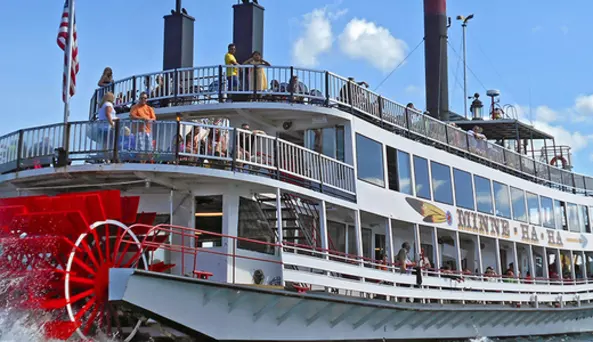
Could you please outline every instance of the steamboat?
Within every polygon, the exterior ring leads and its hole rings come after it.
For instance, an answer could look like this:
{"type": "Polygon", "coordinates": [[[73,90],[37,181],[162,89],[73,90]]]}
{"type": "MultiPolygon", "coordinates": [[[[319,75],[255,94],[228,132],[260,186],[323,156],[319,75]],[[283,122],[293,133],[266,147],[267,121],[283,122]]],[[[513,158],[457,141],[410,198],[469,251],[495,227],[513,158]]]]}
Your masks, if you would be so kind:
{"type": "MultiPolygon", "coordinates": [[[[150,336],[188,337],[206,341],[370,341],[524,336],[588,332],[593,329],[593,250],[591,230],[593,178],[572,172],[569,146],[557,146],[553,137],[499,111],[496,91],[486,119],[479,99],[473,102],[471,120],[448,109],[445,0],[424,0],[427,113],[397,103],[333,72],[262,64],[193,66],[193,20],[180,5],[165,18],[164,70],[117,80],[95,91],[90,102],[89,121],[61,123],[19,130],[0,137],[0,236],[2,277],[17,279],[2,295],[2,303],[51,315],[44,328],[50,338],[85,340],[101,333],[125,341],[144,341],[150,336]],[[140,120],[133,113],[136,102],[153,107],[157,120],[140,120]],[[97,117],[110,93],[114,95],[118,118],[97,117]]],[[[253,51],[263,51],[263,6],[245,1],[233,6],[235,58],[246,61],[253,51]]]]}

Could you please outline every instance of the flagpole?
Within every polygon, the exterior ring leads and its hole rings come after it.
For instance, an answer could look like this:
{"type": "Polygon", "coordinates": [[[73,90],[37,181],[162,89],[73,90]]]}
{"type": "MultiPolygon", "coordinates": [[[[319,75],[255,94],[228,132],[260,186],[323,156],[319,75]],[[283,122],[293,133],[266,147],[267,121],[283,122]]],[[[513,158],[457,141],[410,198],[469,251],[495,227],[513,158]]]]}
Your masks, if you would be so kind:
{"type": "Polygon", "coordinates": [[[76,6],[74,6],[75,0],[69,0],[69,5],[68,9],[69,13],[68,20],[68,33],[69,37],[66,43],[65,55],[66,61],[66,67],[65,71],[66,79],[65,91],[64,114],[64,124],[68,123],[69,119],[70,109],[70,89],[72,81],[71,73],[72,63],[72,47],[74,32],[73,28],[75,19],[74,11],[76,6]]]}

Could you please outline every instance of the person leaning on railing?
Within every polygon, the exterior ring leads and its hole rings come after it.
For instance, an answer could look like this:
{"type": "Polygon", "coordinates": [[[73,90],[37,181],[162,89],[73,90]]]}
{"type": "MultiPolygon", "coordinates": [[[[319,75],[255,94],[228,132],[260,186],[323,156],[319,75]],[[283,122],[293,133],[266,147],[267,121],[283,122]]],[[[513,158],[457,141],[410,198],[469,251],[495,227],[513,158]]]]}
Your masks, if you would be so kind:
{"type": "MultiPolygon", "coordinates": [[[[249,69],[249,81],[248,88],[251,92],[255,89],[257,91],[265,91],[268,85],[266,71],[264,68],[256,68],[255,77],[254,74],[254,69],[249,69]],[[253,86],[255,81],[255,87],[253,86]]],[[[258,66],[262,65],[267,66],[271,66],[271,64],[262,58],[262,54],[258,51],[254,51],[249,59],[243,62],[244,65],[251,65],[258,66]]]]}
{"type": "Polygon", "coordinates": [[[136,137],[137,146],[140,151],[147,151],[152,149],[152,143],[151,122],[156,121],[156,116],[152,107],[147,104],[147,99],[148,97],[146,92],[142,92],[140,95],[139,102],[132,107],[130,113],[130,118],[133,120],[142,120],[144,123],[133,125],[133,132],[136,137]]]}

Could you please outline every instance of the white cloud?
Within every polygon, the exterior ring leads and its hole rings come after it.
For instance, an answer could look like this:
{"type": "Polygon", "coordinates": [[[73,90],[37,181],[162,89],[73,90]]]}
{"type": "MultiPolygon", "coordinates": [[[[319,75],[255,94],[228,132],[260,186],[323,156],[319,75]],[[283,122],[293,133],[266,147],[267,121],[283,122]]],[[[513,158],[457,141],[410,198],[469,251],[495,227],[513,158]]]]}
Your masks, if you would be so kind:
{"type": "Polygon", "coordinates": [[[517,110],[518,118],[523,121],[531,122],[534,128],[554,136],[556,145],[567,145],[572,147],[572,152],[575,153],[587,147],[589,143],[593,140],[593,135],[587,135],[577,131],[573,133],[560,125],[553,125],[552,123],[562,116],[569,116],[574,110],[569,108],[561,111],[556,111],[547,106],[538,106],[535,110],[535,120],[529,120],[528,115],[529,109],[525,106],[516,105],[514,106],[517,110]]]}
{"type": "Polygon", "coordinates": [[[544,105],[540,106],[537,106],[535,110],[535,114],[536,120],[546,122],[555,122],[558,116],[557,112],[549,107],[544,105]]]}
{"type": "Polygon", "coordinates": [[[538,25],[536,26],[531,29],[532,33],[536,33],[542,31],[543,29],[544,28],[540,25],[538,25]]]}
{"type": "Polygon", "coordinates": [[[593,95],[580,95],[576,98],[574,107],[577,112],[582,115],[589,115],[593,114],[593,95]]]}
{"type": "Polygon", "coordinates": [[[331,49],[333,41],[332,25],[329,17],[334,17],[338,14],[332,14],[328,12],[327,8],[315,9],[311,12],[304,15],[302,23],[303,29],[302,35],[294,42],[292,53],[292,58],[295,65],[307,67],[313,67],[319,65],[318,56],[327,52],[331,49]]]}
{"type": "Polygon", "coordinates": [[[390,71],[405,58],[405,53],[407,49],[407,44],[402,40],[395,38],[387,28],[377,25],[373,22],[355,18],[348,23],[341,34],[339,38],[340,47],[343,53],[354,59],[366,61],[375,67],[386,72],[390,71]]]}

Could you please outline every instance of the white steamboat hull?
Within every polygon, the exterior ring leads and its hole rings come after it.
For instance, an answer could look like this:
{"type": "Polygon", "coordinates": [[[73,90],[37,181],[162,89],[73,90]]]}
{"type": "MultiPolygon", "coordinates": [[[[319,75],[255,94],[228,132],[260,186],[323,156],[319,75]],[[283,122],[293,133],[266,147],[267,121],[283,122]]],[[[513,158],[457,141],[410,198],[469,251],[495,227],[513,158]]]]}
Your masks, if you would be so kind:
{"type": "Polygon", "coordinates": [[[300,294],[284,291],[240,285],[225,284],[189,278],[128,269],[112,269],[110,276],[110,300],[124,302],[154,318],[173,325],[177,329],[193,334],[202,334],[217,340],[296,341],[316,341],[424,339],[469,338],[480,336],[498,337],[580,333],[591,331],[593,324],[593,305],[562,308],[515,308],[495,305],[464,307],[453,305],[408,304],[334,296],[323,293],[300,294]]]}

